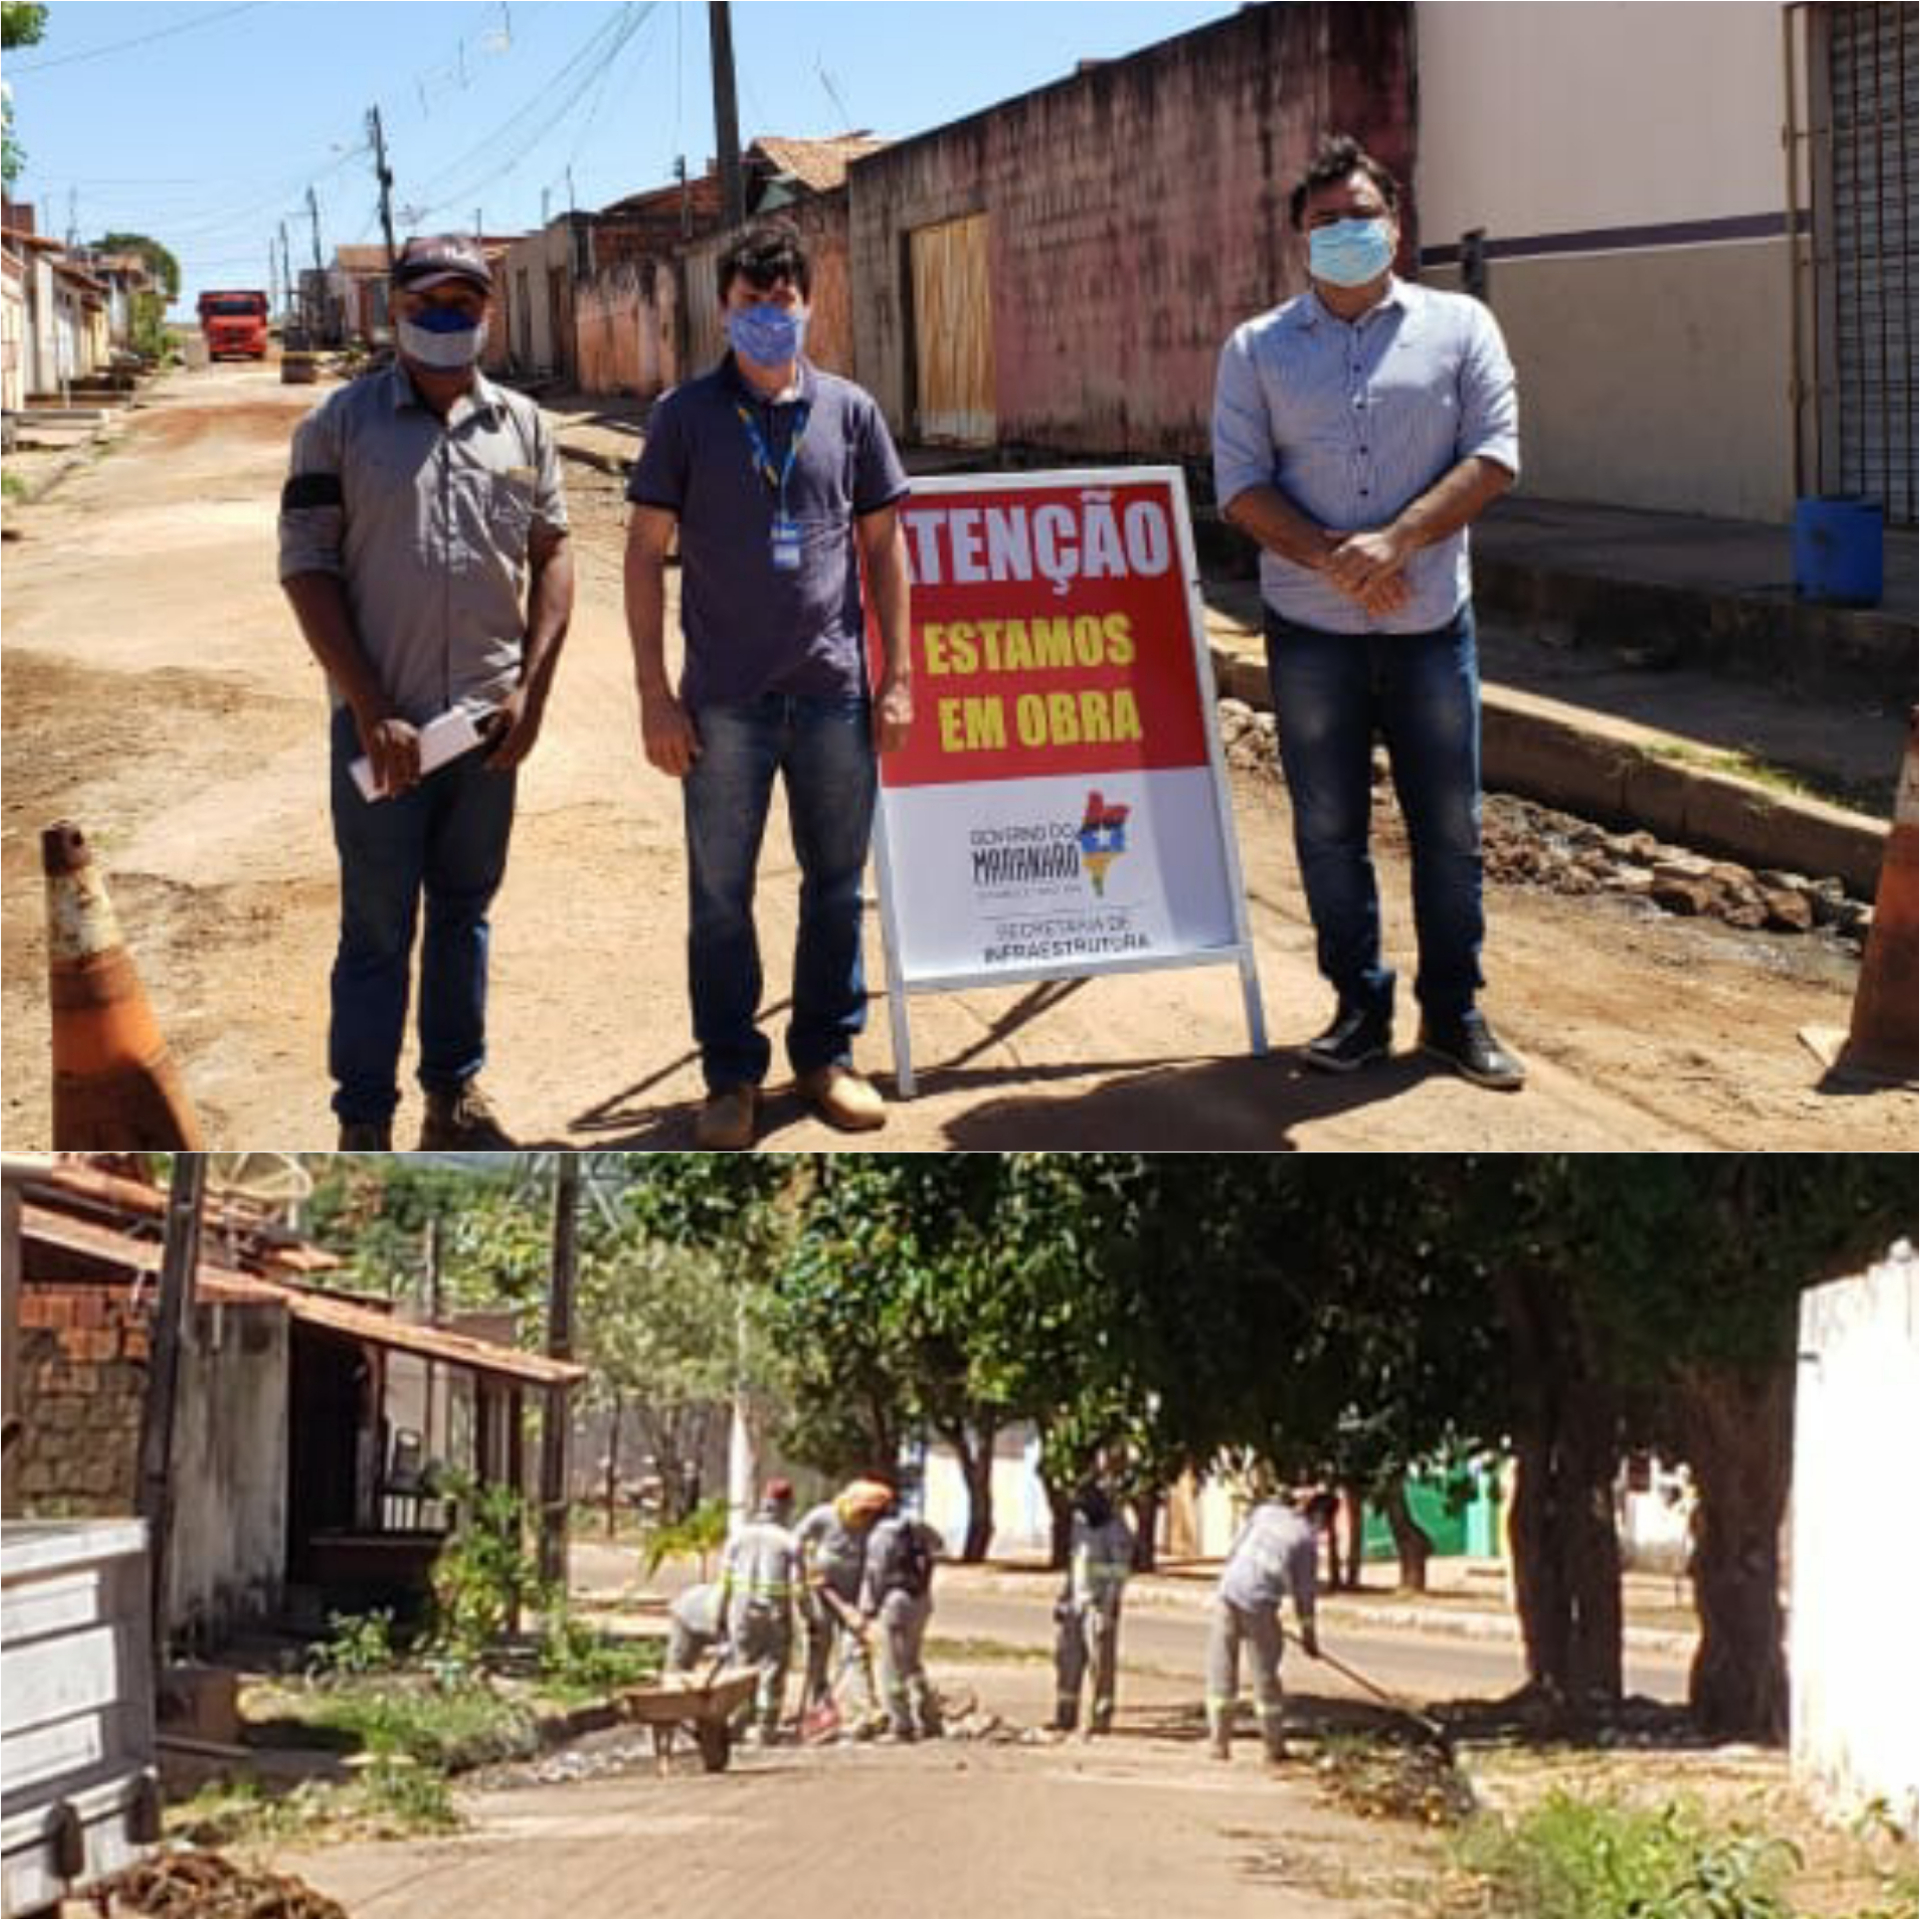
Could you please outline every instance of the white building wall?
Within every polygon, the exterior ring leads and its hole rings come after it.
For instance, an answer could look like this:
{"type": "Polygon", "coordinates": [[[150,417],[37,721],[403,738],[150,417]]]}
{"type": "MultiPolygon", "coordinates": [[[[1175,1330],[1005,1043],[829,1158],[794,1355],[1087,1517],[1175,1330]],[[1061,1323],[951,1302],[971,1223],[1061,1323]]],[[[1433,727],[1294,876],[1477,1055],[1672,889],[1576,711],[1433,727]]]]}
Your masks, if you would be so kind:
{"type": "Polygon", "coordinates": [[[1912,1830],[1920,1813],[1920,1661],[1915,1655],[1914,1602],[1920,1587],[1920,1540],[1905,1516],[1914,1460],[1920,1456],[1920,1263],[1909,1246],[1866,1274],[1809,1290],[1802,1298],[1793,1468],[1790,1618],[1791,1748],[1794,1772],[1842,1811],[1882,1799],[1912,1830]],[[1863,1539],[1874,1543],[1869,1558],[1858,1551],[1863,1539]]]}
{"type": "Polygon", "coordinates": [[[1781,7],[1768,0],[1604,4],[1591,0],[1440,0],[1415,9],[1421,131],[1417,181],[1423,242],[1433,244],[1482,225],[1494,236],[1517,237],[1703,220],[1777,210],[1783,205],[1781,7]]]}
{"type": "MultiPolygon", "coordinates": [[[[996,1443],[993,1477],[994,1528],[989,1550],[994,1557],[1019,1557],[1051,1550],[1051,1513],[1039,1472],[1039,1441],[1030,1428],[1022,1427],[1001,1432],[996,1443]]],[[[943,1443],[930,1448],[922,1464],[922,1516],[940,1532],[950,1552],[957,1554],[964,1542],[969,1516],[969,1499],[957,1458],[943,1443]]]]}
{"type": "Polygon", "coordinates": [[[1506,335],[1520,377],[1523,493],[1719,517],[1785,521],[1793,510],[1791,275],[1786,230],[1784,9],[1773,0],[1605,5],[1596,0],[1421,0],[1415,15],[1418,104],[1416,198],[1424,279],[1449,287],[1462,235],[1481,228],[1489,245],[1490,304],[1506,335]]]}

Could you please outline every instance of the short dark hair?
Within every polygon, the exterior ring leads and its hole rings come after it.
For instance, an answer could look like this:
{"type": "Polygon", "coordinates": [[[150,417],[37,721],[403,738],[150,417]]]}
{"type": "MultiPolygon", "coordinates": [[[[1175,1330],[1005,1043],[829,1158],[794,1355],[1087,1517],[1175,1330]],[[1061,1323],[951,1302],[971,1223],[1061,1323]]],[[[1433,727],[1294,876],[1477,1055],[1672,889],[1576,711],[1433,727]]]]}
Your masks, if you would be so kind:
{"type": "Polygon", "coordinates": [[[1289,206],[1293,228],[1302,228],[1306,202],[1311,194],[1322,187],[1342,183],[1357,171],[1367,177],[1378,188],[1390,213],[1398,213],[1400,197],[1398,184],[1391,172],[1373,157],[1350,135],[1333,135],[1322,142],[1301,181],[1292,190],[1289,206]]]}
{"type": "Polygon", "coordinates": [[[811,271],[809,254],[797,226],[785,219],[768,219],[748,227],[723,250],[717,261],[718,292],[723,303],[736,276],[757,287],[770,287],[783,278],[791,281],[805,300],[811,296],[811,271]]]}

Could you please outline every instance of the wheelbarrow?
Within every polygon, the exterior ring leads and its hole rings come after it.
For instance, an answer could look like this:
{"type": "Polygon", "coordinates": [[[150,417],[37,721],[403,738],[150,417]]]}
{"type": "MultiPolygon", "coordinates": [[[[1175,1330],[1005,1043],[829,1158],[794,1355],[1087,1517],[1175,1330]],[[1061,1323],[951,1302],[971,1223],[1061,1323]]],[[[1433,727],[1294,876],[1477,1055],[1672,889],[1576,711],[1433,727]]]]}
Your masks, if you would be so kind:
{"type": "Polygon", "coordinates": [[[627,1688],[619,1695],[622,1718],[652,1727],[656,1757],[663,1774],[669,1768],[676,1730],[685,1727],[691,1734],[705,1772],[717,1772],[727,1768],[733,1744],[733,1722],[753,1696],[758,1676],[751,1668],[701,1676],[681,1676],[653,1686],[627,1688]]]}

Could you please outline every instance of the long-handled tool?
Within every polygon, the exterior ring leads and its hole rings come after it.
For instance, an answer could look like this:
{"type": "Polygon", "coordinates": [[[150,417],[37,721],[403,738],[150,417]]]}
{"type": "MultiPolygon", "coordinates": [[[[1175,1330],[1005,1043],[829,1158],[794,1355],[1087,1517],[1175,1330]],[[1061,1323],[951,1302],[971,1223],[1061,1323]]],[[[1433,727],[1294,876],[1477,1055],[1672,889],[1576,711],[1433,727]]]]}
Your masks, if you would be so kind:
{"type": "Polygon", "coordinates": [[[1450,1765],[1455,1758],[1454,1739],[1451,1731],[1441,1722],[1377,1683],[1322,1647],[1317,1654],[1310,1654],[1390,1709],[1401,1718],[1418,1727],[1433,1743],[1450,1765]]]}

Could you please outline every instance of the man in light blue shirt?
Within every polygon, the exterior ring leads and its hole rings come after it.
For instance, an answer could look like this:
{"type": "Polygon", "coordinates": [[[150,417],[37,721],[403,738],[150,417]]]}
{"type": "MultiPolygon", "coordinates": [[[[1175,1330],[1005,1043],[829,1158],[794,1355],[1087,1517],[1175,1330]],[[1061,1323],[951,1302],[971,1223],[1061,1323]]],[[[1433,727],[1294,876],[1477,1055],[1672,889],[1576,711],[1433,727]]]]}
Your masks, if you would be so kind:
{"type": "Polygon", "coordinates": [[[1400,235],[1394,178],[1350,139],[1328,141],[1291,197],[1292,224],[1308,234],[1310,290],[1237,328],[1220,357],[1213,422],[1216,493],[1226,517],[1259,542],[1270,674],[1300,866],[1317,935],[1318,966],[1339,996],[1333,1023],[1301,1050],[1308,1066],[1345,1073],[1390,1053],[1395,975],[1381,960],[1378,892],[1369,847],[1372,737],[1384,736],[1411,842],[1422,1048],[1480,1085],[1518,1089],[1525,1070],[1476,1009],[1483,935],[1478,684],[1466,529],[1519,472],[1514,372],[1495,320],[1478,301],[1401,282],[1391,270],[1400,235]]]}

